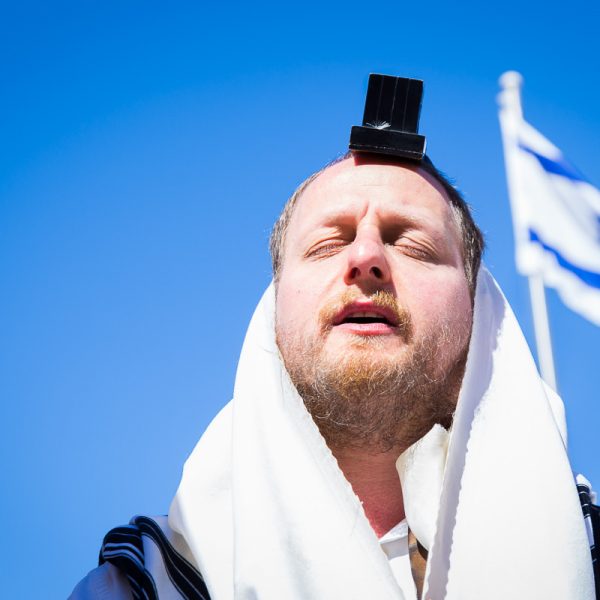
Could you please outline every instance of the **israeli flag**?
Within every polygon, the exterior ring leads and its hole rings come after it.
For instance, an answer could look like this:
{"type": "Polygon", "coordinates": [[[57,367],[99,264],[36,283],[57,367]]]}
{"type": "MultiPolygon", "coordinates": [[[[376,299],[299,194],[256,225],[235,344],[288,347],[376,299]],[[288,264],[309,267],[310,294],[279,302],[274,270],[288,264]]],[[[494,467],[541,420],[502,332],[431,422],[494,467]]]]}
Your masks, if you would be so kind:
{"type": "Polygon", "coordinates": [[[515,236],[517,269],[526,276],[541,275],[545,285],[555,288],[566,305],[594,323],[600,326],[600,193],[563,155],[560,150],[522,118],[519,90],[520,80],[514,79],[517,74],[507,73],[501,83],[505,86],[500,98],[500,117],[515,236]]]}

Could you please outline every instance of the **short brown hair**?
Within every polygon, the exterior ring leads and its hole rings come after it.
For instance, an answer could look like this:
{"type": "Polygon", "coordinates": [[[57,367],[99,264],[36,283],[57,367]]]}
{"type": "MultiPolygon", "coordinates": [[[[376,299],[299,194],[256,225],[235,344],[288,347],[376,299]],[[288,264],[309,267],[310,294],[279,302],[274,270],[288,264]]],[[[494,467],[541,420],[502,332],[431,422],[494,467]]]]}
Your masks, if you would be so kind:
{"type": "MultiPolygon", "coordinates": [[[[418,167],[430,175],[441,185],[449,200],[453,215],[460,232],[463,246],[462,252],[464,269],[472,296],[474,296],[477,275],[479,268],[484,247],[484,240],[483,235],[473,219],[470,208],[459,191],[442,172],[440,172],[426,155],[418,167]]],[[[353,156],[353,152],[349,152],[329,163],[302,182],[287,201],[279,217],[273,227],[270,239],[270,249],[274,281],[277,283],[282,266],[286,236],[290,221],[299,199],[310,184],[327,169],[335,164],[353,156]]],[[[416,163],[398,159],[397,163],[413,166],[416,163]]]]}

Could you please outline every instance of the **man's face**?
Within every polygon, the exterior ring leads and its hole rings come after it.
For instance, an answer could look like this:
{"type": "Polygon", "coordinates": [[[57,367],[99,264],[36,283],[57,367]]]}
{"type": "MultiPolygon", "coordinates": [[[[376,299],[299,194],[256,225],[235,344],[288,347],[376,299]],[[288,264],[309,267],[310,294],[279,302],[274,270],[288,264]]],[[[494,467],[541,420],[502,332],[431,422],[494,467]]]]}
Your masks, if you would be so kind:
{"type": "MultiPolygon", "coordinates": [[[[276,326],[278,343],[288,372],[320,427],[330,417],[331,406],[340,427],[353,439],[365,428],[377,439],[380,428],[398,429],[399,425],[382,421],[400,421],[423,411],[419,419],[435,419],[435,403],[454,403],[468,343],[472,318],[471,298],[463,266],[460,235],[448,201],[439,184],[416,168],[350,157],[326,170],[303,192],[288,228],[276,299],[276,326]]],[[[394,445],[387,431],[385,444],[394,445]]],[[[443,407],[442,413],[452,411],[453,407],[443,407]]]]}

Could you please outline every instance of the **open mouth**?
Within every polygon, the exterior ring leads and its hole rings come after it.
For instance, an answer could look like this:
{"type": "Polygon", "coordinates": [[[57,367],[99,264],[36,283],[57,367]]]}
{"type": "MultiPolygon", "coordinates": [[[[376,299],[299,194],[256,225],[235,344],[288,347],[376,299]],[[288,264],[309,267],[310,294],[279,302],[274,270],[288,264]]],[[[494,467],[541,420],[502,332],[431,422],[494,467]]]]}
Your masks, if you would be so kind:
{"type": "Polygon", "coordinates": [[[392,309],[378,306],[371,302],[361,302],[359,301],[346,306],[334,317],[332,324],[335,327],[340,327],[358,333],[370,333],[374,334],[389,333],[398,327],[398,317],[392,309]]]}
{"type": "Polygon", "coordinates": [[[339,324],[344,323],[367,324],[379,323],[391,326],[393,326],[393,324],[388,318],[383,315],[373,312],[357,312],[344,317],[339,324]]]}

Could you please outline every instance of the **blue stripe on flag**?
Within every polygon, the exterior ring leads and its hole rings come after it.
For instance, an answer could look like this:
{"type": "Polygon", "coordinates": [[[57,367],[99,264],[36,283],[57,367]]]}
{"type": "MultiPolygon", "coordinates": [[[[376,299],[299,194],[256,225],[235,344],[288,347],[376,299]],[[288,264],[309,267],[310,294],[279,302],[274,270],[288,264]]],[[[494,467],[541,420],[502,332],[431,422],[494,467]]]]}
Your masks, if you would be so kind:
{"type": "Polygon", "coordinates": [[[587,182],[586,178],[573,166],[570,164],[562,157],[558,160],[552,159],[540,154],[534,150],[520,142],[518,147],[532,155],[537,159],[541,166],[546,172],[564,177],[574,181],[578,181],[587,182]]]}
{"type": "Polygon", "coordinates": [[[543,242],[535,231],[529,228],[529,233],[530,241],[540,244],[544,250],[552,254],[556,259],[560,267],[571,272],[575,275],[582,281],[591,287],[600,289],[600,273],[583,269],[575,265],[566,259],[559,251],[543,242]]]}

